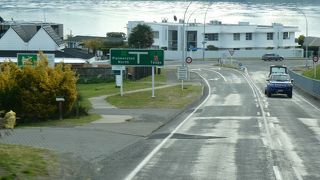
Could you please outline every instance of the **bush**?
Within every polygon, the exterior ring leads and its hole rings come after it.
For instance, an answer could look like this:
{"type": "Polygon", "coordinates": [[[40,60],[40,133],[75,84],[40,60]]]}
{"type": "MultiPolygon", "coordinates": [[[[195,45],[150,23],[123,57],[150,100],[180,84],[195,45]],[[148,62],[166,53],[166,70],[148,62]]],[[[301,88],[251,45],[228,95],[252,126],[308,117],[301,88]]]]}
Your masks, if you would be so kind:
{"type": "Polygon", "coordinates": [[[17,113],[19,117],[29,120],[40,119],[46,119],[53,116],[58,112],[58,108],[56,100],[56,96],[63,96],[65,99],[63,106],[64,113],[68,113],[70,112],[77,97],[76,85],[77,77],[71,69],[71,65],[59,64],[54,68],[48,67],[48,62],[45,56],[40,53],[40,59],[35,67],[31,66],[25,66],[20,70],[15,63],[7,62],[0,66],[1,71],[0,78],[0,109],[8,110],[11,109],[17,113]]]}
{"type": "Polygon", "coordinates": [[[14,129],[14,127],[16,123],[16,113],[12,111],[8,111],[10,112],[7,112],[4,118],[4,128],[9,129],[14,129]]]}

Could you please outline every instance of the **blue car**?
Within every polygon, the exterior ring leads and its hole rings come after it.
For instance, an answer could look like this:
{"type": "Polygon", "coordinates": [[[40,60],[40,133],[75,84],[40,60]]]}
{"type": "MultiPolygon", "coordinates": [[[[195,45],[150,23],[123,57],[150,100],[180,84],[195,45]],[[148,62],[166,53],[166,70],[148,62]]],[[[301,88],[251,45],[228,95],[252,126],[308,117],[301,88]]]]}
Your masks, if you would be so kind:
{"type": "Polygon", "coordinates": [[[289,97],[287,98],[292,98],[292,91],[293,89],[292,80],[288,74],[284,73],[272,73],[267,80],[267,86],[265,89],[265,94],[269,97],[270,97],[274,94],[285,94],[289,97]]]}

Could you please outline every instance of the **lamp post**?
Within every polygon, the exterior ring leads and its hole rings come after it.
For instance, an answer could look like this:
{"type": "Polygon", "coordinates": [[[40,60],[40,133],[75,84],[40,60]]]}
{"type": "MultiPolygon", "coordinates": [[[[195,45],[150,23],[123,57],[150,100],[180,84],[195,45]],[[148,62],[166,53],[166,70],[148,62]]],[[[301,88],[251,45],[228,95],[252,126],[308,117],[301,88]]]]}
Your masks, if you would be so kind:
{"type": "Polygon", "coordinates": [[[185,17],[188,10],[188,9],[192,3],[192,1],[190,1],[186,9],[185,10],[183,20],[183,25],[182,32],[183,36],[182,41],[182,65],[185,66],[185,50],[186,52],[185,43],[185,35],[186,37],[185,30],[185,17]]]}
{"type": "Polygon", "coordinates": [[[204,20],[203,29],[203,40],[202,45],[203,43],[203,50],[202,48],[203,53],[203,57],[202,58],[204,62],[205,56],[205,46],[206,42],[205,37],[205,31],[206,17],[208,11],[212,4],[212,3],[211,1],[207,8],[205,12],[204,20]]]}
{"type": "MultiPolygon", "coordinates": [[[[297,7],[296,8],[302,15],[303,13],[304,19],[305,17],[306,31],[306,37],[304,38],[308,37],[308,22],[306,14],[300,9],[297,7]]],[[[305,55],[306,61],[306,67],[308,67],[308,44],[306,44],[306,57],[305,55]]]]}

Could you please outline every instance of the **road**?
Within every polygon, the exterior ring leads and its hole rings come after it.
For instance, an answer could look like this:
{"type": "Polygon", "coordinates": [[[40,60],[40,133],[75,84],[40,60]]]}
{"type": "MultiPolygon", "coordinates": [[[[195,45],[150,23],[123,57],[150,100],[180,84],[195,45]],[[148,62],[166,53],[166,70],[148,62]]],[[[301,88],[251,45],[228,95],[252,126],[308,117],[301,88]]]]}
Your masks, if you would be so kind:
{"type": "MultiPolygon", "coordinates": [[[[178,118],[157,131],[149,137],[134,144],[102,162],[102,168],[97,178],[118,179],[218,179],[243,179],[247,180],[266,179],[284,180],[289,179],[320,179],[320,105],[318,101],[298,90],[294,90],[292,99],[281,96],[268,98],[263,94],[268,67],[276,62],[251,61],[241,61],[248,69],[247,73],[230,69],[219,68],[209,63],[200,62],[191,65],[191,69],[202,77],[209,93],[205,97],[202,103],[180,115],[178,118]]],[[[280,63],[289,66],[303,65],[305,61],[289,61],[280,63]]],[[[176,66],[177,62],[170,62],[168,66],[176,66]]]]}

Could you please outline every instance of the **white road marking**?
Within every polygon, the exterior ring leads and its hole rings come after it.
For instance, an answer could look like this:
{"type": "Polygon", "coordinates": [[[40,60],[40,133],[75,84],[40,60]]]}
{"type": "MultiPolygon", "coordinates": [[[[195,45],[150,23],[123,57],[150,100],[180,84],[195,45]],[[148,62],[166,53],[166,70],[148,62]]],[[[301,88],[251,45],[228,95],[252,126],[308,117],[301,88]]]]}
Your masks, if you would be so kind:
{"type": "Polygon", "coordinates": [[[261,118],[258,116],[216,116],[214,117],[194,117],[191,119],[196,120],[205,120],[214,119],[229,120],[247,120],[255,118],[261,118]]]}
{"type": "Polygon", "coordinates": [[[271,116],[270,113],[271,112],[266,112],[266,114],[269,118],[271,116]]]}
{"type": "Polygon", "coordinates": [[[301,175],[297,169],[295,168],[297,167],[292,167],[296,176],[298,180],[303,180],[303,179],[301,175]]]}
{"type": "Polygon", "coordinates": [[[277,138],[277,141],[280,147],[282,147],[282,144],[279,138],[277,138]]]}
{"type": "Polygon", "coordinates": [[[314,108],[319,111],[320,111],[320,109],[304,98],[296,93],[293,95],[297,96],[306,102],[314,108]]]}
{"type": "Polygon", "coordinates": [[[278,166],[273,166],[273,170],[277,180],[282,180],[282,179],[278,166]]]}
{"type": "Polygon", "coordinates": [[[227,80],[222,74],[217,71],[210,69],[205,69],[205,70],[217,73],[218,74],[223,78],[226,83],[227,81],[227,80]]]}
{"type": "Polygon", "coordinates": [[[262,114],[259,112],[257,112],[257,116],[260,116],[262,114]]]}
{"type": "MultiPolygon", "coordinates": [[[[165,144],[182,126],[184,124],[190,119],[190,117],[194,115],[196,111],[207,102],[211,94],[208,94],[204,101],[198,106],[194,109],[194,111],[187,116],[170,134],[164,139],[163,138],[162,142],[153,149],[138,165],[131,173],[126,176],[125,180],[130,180],[134,178],[141,170],[155,155],[165,144]]],[[[209,91],[210,92],[211,92],[211,88],[208,81],[200,74],[196,72],[205,82],[208,87],[209,91]]]]}

